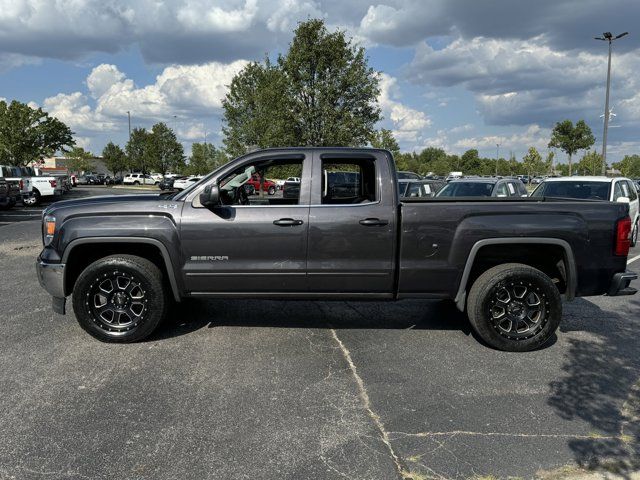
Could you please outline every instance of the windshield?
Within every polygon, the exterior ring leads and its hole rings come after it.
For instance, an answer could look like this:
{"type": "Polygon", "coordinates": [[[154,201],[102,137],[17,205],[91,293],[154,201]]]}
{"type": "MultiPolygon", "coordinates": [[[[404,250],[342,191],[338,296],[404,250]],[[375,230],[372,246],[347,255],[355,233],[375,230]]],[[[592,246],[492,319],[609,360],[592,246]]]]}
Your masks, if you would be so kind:
{"type": "Polygon", "coordinates": [[[489,197],[491,196],[494,185],[493,183],[467,182],[454,182],[446,185],[436,196],[439,197],[489,197]]]}
{"type": "Polygon", "coordinates": [[[405,194],[409,182],[403,181],[399,181],[398,184],[399,195],[402,197],[406,195],[405,194]]]}
{"type": "Polygon", "coordinates": [[[555,197],[581,199],[608,200],[610,193],[610,182],[580,181],[566,181],[544,182],[532,193],[531,197],[555,197]]]}

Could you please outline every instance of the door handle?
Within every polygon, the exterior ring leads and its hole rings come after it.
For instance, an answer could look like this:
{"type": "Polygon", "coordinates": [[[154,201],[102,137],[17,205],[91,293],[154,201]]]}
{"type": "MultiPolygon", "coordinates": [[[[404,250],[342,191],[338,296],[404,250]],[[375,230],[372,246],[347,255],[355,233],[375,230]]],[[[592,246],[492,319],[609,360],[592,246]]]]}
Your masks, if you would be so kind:
{"type": "Polygon", "coordinates": [[[377,218],[367,218],[359,221],[360,224],[364,226],[384,226],[389,224],[388,220],[381,219],[377,218]]]}
{"type": "Polygon", "coordinates": [[[303,220],[288,218],[284,218],[277,220],[273,221],[273,224],[279,226],[298,226],[304,224],[303,220]]]}

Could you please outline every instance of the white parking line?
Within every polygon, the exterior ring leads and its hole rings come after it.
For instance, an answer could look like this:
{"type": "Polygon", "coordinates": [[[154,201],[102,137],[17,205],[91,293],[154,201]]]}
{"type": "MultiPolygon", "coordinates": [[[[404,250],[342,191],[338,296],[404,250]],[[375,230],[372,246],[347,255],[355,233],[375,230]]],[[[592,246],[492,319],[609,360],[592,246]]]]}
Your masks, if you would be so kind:
{"type": "Polygon", "coordinates": [[[627,265],[628,265],[637,260],[640,259],[640,255],[638,255],[634,257],[629,260],[628,259],[627,265]]]}

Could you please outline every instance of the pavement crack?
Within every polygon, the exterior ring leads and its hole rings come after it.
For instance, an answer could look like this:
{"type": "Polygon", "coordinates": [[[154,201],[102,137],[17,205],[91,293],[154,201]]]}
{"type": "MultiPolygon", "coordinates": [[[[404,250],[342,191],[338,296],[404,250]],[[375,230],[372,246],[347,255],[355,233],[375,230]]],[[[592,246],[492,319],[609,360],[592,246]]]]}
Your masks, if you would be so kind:
{"type": "Polygon", "coordinates": [[[350,369],[358,388],[358,393],[364,408],[374,424],[379,433],[380,438],[386,447],[395,465],[400,478],[407,479],[411,478],[410,474],[402,465],[400,459],[391,445],[389,435],[379,415],[373,410],[367,390],[362,379],[358,373],[357,368],[352,359],[350,352],[337,335],[335,329],[331,328],[330,331],[333,338],[337,344],[345,359],[350,369]]]}
{"type": "Polygon", "coordinates": [[[469,436],[504,437],[529,438],[559,438],[582,439],[619,439],[619,436],[611,436],[596,434],[585,435],[579,434],[532,434],[522,433],[500,432],[482,432],[455,430],[453,431],[431,432],[419,432],[415,433],[401,432],[387,432],[392,436],[417,437],[424,437],[461,436],[465,435],[469,436]]]}

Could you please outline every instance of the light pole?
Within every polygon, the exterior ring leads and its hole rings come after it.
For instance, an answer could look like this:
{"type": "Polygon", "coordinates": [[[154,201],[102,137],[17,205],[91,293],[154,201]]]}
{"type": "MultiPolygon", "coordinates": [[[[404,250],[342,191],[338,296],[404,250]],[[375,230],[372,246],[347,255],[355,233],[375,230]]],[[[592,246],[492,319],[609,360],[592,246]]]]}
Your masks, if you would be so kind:
{"type": "Polygon", "coordinates": [[[606,175],[606,160],[607,138],[609,118],[609,99],[610,87],[611,65],[612,42],[628,34],[628,32],[624,32],[614,37],[611,32],[606,32],[600,37],[593,37],[597,40],[608,41],[608,65],[607,76],[606,93],[604,115],[603,146],[602,144],[602,175],[606,175]]]}
{"type": "Polygon", "coordinates": [[[131,139],[131,118],[130,111],[127,111],[128,119],[128,126],[129,142],[131,139]]]}
{"type": "Polygon", "coordinates": [[[495,173],[496,178],[498,175],[498,168],[499,154],[499,150],[500,144],[496,144],[497,149],[496,150],[496,156],[495,173]]]}

